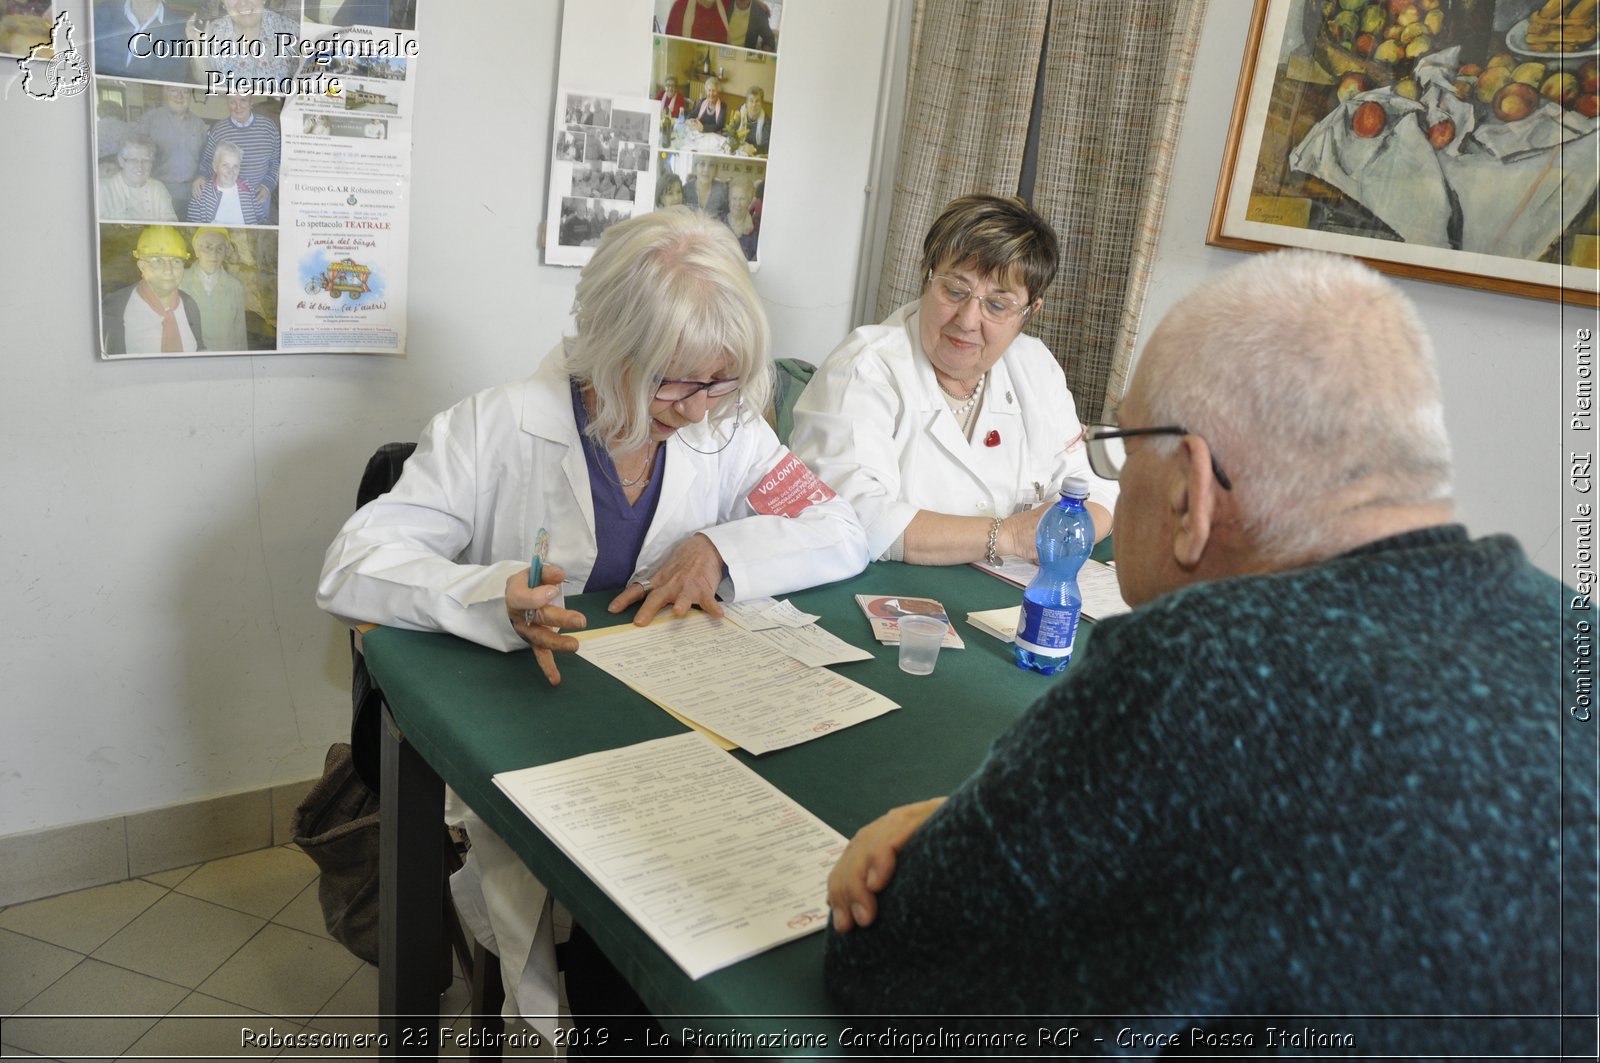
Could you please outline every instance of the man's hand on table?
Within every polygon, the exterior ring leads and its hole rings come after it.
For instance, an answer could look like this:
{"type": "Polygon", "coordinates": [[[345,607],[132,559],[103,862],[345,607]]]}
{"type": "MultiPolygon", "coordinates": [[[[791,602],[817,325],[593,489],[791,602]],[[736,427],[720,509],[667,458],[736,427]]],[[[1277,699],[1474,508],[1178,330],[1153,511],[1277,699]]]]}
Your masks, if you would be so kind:
{"type": "Polygon", "coordinates": [[[897,855],[920,826],[946,799],[940,797],[896,808],[863,827],[852,839],[828,877],[828,903],[832,912],[833,928],[839,932],[847,932],[856,926],[868,926],[876,918],[876,894],[887,886],[894,872],[897,855]]]}

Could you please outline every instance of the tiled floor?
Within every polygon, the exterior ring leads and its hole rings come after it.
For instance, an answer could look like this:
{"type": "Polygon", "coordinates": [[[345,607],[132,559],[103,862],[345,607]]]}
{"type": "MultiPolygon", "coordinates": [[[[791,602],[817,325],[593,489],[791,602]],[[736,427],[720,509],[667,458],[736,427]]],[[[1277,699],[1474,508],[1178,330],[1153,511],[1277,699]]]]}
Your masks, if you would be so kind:
{"type": "MultiPolygon", "coordinates": [[[[317,868],[297,847],[284,846],[0,909],[0,1045],[6,1058],[82,1059],[87,1057],[160,1059],[366,1057],[374,1051],[261,1047],[242,1044],[247,1031],[284,1035],[301,1032],[376,1034],[377,972],[326,935],[317,898],[317,868]]],[[[441,1017],[457,1020],[468,1001],[467,985],[458,977],[441,999],[441,1017]]],[[[507,1049],[506,1057],[539,1052],[507,1049]]],[[[446,1053],[466,1055],[465,1050],[447,1047],[446,1053]]]]}

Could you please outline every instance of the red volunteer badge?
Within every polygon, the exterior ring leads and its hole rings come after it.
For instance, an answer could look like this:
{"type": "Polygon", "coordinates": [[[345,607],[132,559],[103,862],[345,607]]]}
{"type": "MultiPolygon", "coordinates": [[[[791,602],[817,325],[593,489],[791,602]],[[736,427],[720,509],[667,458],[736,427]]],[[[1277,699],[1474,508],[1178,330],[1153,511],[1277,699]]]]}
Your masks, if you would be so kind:
{"type": "Polygon", "coordinates": [[[797,457],[789,451],[774,468],[764,475],[747,497],[752,509],[759,514],[795,517],[814,504],[826,503],[836,497],[835,493],[824,483],[797,457]]]}

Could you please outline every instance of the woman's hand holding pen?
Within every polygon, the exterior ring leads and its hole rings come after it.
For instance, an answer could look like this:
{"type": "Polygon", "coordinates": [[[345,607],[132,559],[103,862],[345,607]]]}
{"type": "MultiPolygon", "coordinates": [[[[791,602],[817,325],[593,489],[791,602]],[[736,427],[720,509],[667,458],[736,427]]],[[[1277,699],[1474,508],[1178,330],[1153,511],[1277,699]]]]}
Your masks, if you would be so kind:
{"type": "Polygon", "coordinates": [[[551,604],[560,598],[564,572],[559,566],[545,564],[542,569],[539,586],[529,588],[528,583],[529,568],[520,570],[507,579],[505,599],[508,617],[514,629],[531,647],[542,671],[552,686],[560,683],[560,675],[554,659],[554,652],[576,652],[580,645],[576,639],[558,634],[561,629],[582,630],[588,624],[583,614],[551,604]]]}

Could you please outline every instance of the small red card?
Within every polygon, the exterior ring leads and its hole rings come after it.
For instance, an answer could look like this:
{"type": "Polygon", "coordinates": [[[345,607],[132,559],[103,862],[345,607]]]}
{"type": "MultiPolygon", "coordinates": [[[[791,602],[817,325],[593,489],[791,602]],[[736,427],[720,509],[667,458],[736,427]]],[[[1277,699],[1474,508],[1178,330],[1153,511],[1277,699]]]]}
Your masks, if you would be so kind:
{"type": "Polygon", "coordinates": [[[772,470],[765,474],[746,498],[756,513],[789,517],[795,517],[814,504],[826,503],[836,497],[835,493],[812,472],[798,457],[789,452],[772,470]]]}

